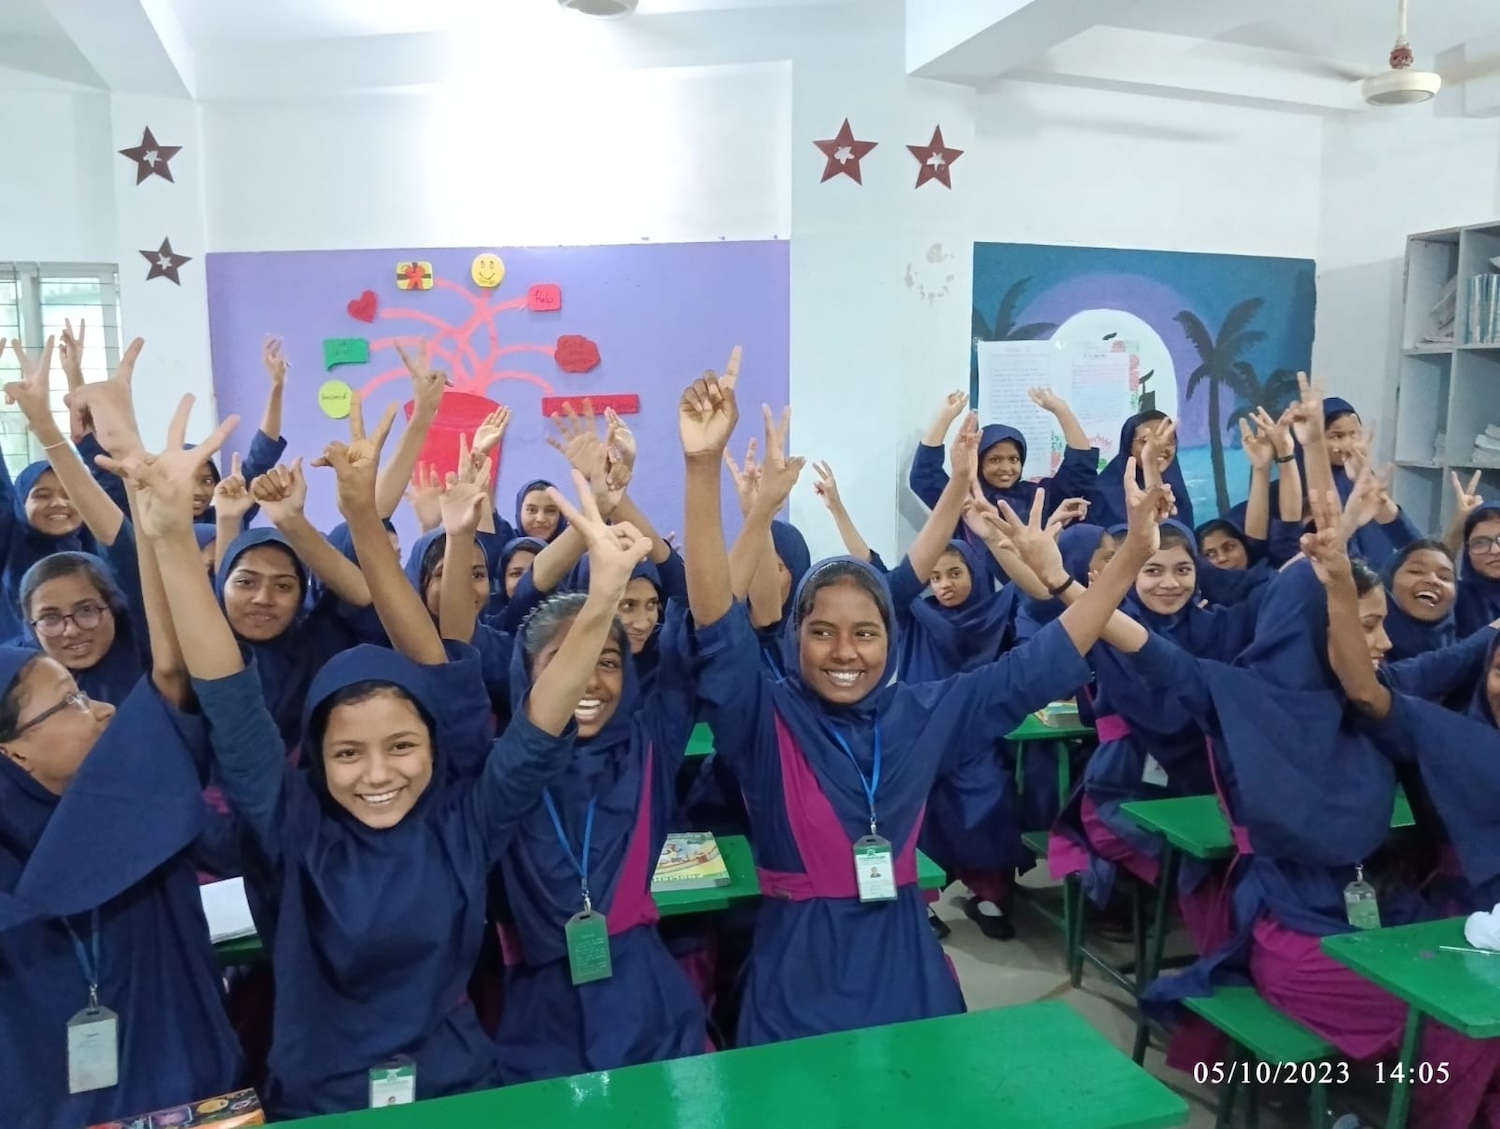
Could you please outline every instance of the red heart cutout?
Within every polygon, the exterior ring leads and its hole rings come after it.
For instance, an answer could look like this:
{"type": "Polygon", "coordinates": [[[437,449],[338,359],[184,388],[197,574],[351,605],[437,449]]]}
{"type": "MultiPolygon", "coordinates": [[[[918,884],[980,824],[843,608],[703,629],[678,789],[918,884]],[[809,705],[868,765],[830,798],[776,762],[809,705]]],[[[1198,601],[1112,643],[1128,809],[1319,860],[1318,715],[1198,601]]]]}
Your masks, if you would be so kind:
{"type": "Polygon", "coordinates": [[[377,296],[373,290],[365,290],[357,299],[350,301],[347,305],[348,313],[354,318],[364,322],[371,323],[375,320],[378,306],[377,296]]]}

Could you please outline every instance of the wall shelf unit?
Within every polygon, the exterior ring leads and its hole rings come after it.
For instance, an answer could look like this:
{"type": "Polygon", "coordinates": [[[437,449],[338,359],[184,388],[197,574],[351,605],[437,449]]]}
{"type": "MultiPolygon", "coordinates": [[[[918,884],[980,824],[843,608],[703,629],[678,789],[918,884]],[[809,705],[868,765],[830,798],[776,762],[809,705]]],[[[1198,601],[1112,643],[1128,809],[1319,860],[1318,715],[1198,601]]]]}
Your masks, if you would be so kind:
{"type": "Polygon", "coordinates": [[[1439,535],[1455,512],[1456,502],[1450,483],[1454,471],[1466,481],[1476,468],[1481,471],[1481,491],[1487,499],[1500,497],[1500,438],[1491,459],[1476,456],[1476,440],[1490,424],[1500,433],[1500,342],[1489,337],[1480,315],[1490,315],[1472,300],[1471,278],[1490,275],[1500,283],[1500,222],[1417,234],[1407,239],[1403,301],[1403,327],[1397,382],[1394,489],[1396,500],[1422,530],[1439,535]],[[1444,300],[1451,292],[1452,324],[1442,329],[1444,300]]]}

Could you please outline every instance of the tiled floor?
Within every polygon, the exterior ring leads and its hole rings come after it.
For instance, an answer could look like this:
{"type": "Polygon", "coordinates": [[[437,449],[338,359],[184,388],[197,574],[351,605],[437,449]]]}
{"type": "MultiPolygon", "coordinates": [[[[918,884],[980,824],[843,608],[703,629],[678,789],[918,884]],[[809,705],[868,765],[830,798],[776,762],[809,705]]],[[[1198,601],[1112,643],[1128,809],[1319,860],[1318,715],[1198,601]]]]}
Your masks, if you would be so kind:
{"type": "MultiPolygon", "coordinates": [[[[943,945],[955,964],[969,1008],[975,1010],[1050,999],[1064,999],[1128,1056],[1135,1036],[1134,1002],[1125,992],[1087,965],[1081,987],[1072,989],[1067,975],[1060,931],[1027,906],[1019,905],[1013,914],[1018,936],[1007,943],[986,939],[964,915],[960,903],[967,892],[960,884],[947,890],[935,909],[953,930],[943,945]]],[[[1216,1095],[1210,1088],[1195,1085],[1190,1075],[1166,1067],[1158,1037],[1147,1054],[1145,1068],[1189,1101],[1191,1129],[1209,1129],[1213,1126],[1216,1095]]],[[[1309,1123],[1305,1089],[1286,1088],[1262,1094],[1261,1129],[1305,1129],[1309,1123]]],[[[1370,1117],[1372,1100],[1360,1094],[1352,1098],[1335,1094],[1335,1105],[1346,1111],[1351,1100],[1370,1117]]],[[[1116,953],[1121,961],[1129,958],[1128,946],[1112,949],[1094,939],[1089,944],[1116,953]]],[[[1048,884],[1034,870],[1024,881],[1027,886],[1048,884]]]]}

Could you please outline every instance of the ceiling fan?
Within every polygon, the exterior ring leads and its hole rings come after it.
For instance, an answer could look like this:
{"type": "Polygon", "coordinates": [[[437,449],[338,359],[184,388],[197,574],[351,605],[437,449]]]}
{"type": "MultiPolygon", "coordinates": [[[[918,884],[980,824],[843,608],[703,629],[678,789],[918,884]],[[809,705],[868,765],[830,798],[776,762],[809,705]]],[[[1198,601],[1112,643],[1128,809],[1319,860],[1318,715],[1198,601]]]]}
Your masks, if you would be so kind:
{"type": "Polygon", "coordinates": [[[1500,56],[1490,57],[1440,71],[1414,68],[1415,57],[1407,34],[1408,0],[1397,0],[1397,38],[1388,58],[1389,68],[1373,74],[1337,63],[1308,57],[1286,57],[1284,66],[1307,73],[1360,83],[1360,92],[1365,102],[1375,106],[1409,105],[1427,102],[1437,94],[1445,82],[1451,85],[1500,71],[1500,56]]]}

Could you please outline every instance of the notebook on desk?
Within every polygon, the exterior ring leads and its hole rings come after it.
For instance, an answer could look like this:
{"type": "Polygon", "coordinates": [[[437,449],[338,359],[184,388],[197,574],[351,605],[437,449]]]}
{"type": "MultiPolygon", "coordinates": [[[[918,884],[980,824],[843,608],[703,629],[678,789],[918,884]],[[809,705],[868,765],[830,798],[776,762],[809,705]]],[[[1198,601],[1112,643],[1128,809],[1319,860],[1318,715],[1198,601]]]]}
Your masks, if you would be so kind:
{"type": "Polygon", "coordinates": [[[657,864],[652,883],[652,893],[680,890],[705,889],[729,885],[730,877],[714,836],[707,832],[682,832],[668,835],[657,864]]]}

